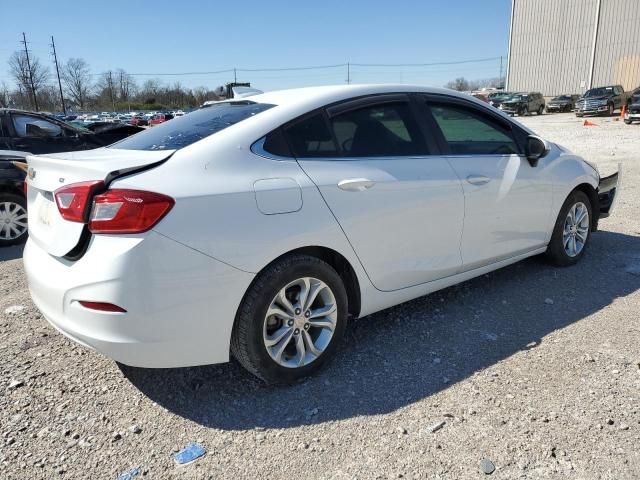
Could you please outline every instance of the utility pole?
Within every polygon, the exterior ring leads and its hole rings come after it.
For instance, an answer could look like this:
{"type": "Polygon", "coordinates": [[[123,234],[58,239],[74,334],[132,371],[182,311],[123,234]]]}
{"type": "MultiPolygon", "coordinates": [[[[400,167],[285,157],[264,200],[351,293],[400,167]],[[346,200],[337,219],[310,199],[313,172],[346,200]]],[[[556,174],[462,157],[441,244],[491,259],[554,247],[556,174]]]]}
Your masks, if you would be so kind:
{"type": "Polygon", "coordinates": [[[52,54],[54,58],[54,62],[55,64],[58,82],[59,86],[59,90],[62,108],[64,115],[66,115],[66,108],[62,89],[58,63],[57,58],[55,46],[54,38],[55,37],[51,36],[51,40],[52,54]]]}
{"type": "Polygon", "coordinates": [[[25,32],[23,32],[23,41],[20,43],[23,43],[26,57],[27,65],[29,73],[29,77],[35,110],[39,111],[37,100],[36,89],[34,85],[33,76],[29,58],[27,45],[25,32]]]}
{"type": "Polygon", "coordinates": [[[237,83],[237,72],[235,66],[233,70],[234,74],[234,83],[237,83]]]}
{"type": "Polygon", "coordinates": [[[114,89],[112,73],[112,71],[108,71],[108,81],[110,97],[112,105],[112,111],[115,112],[114,89]]]}
{"type": "Polygon", "coordinates": [[[350,84],[351,79],[350,76],[350,62],[347,62],[347,84],[350,84]]]}
{"type": "Polygon", "coordinates": [[[504,57],[500,56],[500,66],[499,81],[501,85],[503,84],[502,80],[503,70],[503,58],[504,57]]]}

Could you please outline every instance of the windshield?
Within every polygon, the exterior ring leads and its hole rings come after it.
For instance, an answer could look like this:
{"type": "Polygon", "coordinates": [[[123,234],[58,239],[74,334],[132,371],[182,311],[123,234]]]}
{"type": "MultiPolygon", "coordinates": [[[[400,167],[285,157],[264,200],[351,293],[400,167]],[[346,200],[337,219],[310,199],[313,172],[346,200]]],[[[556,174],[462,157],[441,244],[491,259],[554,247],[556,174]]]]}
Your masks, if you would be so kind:
{"type": "Polygon", "coordinates": [[[127,138],[108,147],[109,148],[136,150],[175,150],[185,147],[241,121],[260,113],[276,105],[246,101],[236,101],[234,102],[223,102],[162,123],[149,129],[127,138]]]}
{"type": "Polygon", "coordinates": [[[494,100],[503,100],[509,97],[510,97],[511,94],[506,92],[503,92],[499,93],[493,93],[489,95],[489,99],[494,100]]]}
{"type": "Polygon", "coordinates": [[[590,89],[585,93],[584,97],[589,97],[604,96],[612,93],[613,91],[613,87],[600,87],[598,88],[590,89]]]}
{"type": "Polygon", "coordinates": [[[571,100],[571,97],[567,95],[560,95],[562,96],[558,96],[552,99],[552,101],[566,101],[571,100]]]}
{"type": "Polygon", "coordinates": [[[524,94],[514,94],[509,97],[510,102],[511,101],[523,101],[528,99],[528,95],[524,94]]]}
{"type": "Polygon", "coordinates": [[[633,95],[632,100],[633,103],[640,103],[640,93],[633,95]]]}

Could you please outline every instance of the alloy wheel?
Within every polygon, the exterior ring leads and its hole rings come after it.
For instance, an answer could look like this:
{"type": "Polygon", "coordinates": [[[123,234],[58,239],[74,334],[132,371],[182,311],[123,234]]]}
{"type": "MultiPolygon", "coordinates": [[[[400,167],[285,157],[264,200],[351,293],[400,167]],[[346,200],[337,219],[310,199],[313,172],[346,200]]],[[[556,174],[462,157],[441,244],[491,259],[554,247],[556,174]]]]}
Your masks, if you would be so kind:
{"type": "Polygon", "coordinates": [[[277,293],[266,312],[263,328],[263,337],[264,345],[270,357],[282,367],[295,368],[306,366],[316,360],[330,344],[337,322],[337,306],[334,294],[324,281],[310,277],[303,277],[288,284],[277,293]]]}
{"type": "Polygon", "coordinates": [[[27,231],[27,213],[25,208],[20,204],[13,202],[0,202],[0,240],[8,241],[17,239],[27,231]]]}
{"type": "Polygon", "coordinates": [[[581,202],[577,202],[570,209],[565,220],[563,230],[563,244],[566,254],[570,257],[576,257],[584,249],[589,233],[590,223],[589,212],[585,204],[581,202]]]}

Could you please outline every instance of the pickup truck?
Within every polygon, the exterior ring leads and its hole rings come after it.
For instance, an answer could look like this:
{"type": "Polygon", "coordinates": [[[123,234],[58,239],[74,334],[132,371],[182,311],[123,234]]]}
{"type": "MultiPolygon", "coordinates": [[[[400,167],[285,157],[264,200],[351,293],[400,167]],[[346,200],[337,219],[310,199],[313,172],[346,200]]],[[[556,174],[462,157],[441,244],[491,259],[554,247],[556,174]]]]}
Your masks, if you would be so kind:
{"type": "Polygon", "coordinates": [[[610,86],[598,87],[590,89],[579,99],[575,102],[575,110],[577,118],[586,115],[604,115],[612,116],[615,110],[621,108],[626,105],[630,97],[630,93],[625,91],[621,85],[612,85],[610,86]]]}

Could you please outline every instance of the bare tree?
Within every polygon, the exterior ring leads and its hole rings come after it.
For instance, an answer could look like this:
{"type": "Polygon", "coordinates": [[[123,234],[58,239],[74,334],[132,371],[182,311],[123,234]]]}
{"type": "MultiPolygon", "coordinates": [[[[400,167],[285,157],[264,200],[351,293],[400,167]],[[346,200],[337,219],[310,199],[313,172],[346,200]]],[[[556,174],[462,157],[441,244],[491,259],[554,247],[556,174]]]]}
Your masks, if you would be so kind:
{"type": "Polygon", "coordinates": [[[132,96],[136,93],[137,87],[136,83],[133,77],[124,70],[120,68],[116,72],[117,89],[119,101],[126,102],[130,100],[132,96]]]}
{"type": "Polygon", "coordinates": [[[19,86],[25,90],[30,91],[34,97],[38,94],[38,90],[45,86],[49,80],[50,74],[48,67],[42,65],[37,57],[31,55],[27,63],[27,57],[24,51],[15,51],[9,59],[9,70],[11,75],[19,86]]]}
{"type": "Polygon", "coordinates": [[[3,81],[0,85],[0,107],[4,107],[5,108],[9,106],[10,98],[10,92],[9,88],[5,82],[3,81]]]}
{"type": "Polygon", "coordinates": [[[448,82],[445,86],[445,87],[458,91],[466,91],[470,90],[470,83],[463,77],[459,77],[452,81],[448,82]]]}
{"type": "Polygon", "coordinates": [[[86,61],[80,58],[70,58],[63,67],[62,72],[62,77],[68,94],[72,101],[79,106],[83,111],[91,95],[91,76],[89,66],[86,61]]]}

